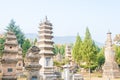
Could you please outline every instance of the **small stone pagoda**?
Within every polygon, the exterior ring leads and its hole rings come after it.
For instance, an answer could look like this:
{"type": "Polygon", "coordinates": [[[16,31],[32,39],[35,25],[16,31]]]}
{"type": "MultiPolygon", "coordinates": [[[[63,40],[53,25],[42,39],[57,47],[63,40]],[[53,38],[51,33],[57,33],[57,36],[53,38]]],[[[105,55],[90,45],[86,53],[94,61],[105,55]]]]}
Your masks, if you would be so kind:
{"type": "Polygon", "coordinates": [[[105,62],[103,68],[103,77],[104,79],[107,78],[109,79],[116,78],[120,77],[120,73],[118,65],[115,61],[115,53],[113,49],[111,36],[111,32],[108,32],[107,35],[107,40],[106,41],[104,54],[105,56],[105,62]]]}
{"type": "Polygon", "coordinates": [[[65,58],[69,60],[69,65],[72,66],[73,64],[72,56],[71,51],[72,49],[70,45],[66,45],[65,52],[65,58]]]}
{"type": "Polygon", "coordinates": [[[26,55],[25,68],[27,71],[28,75],[27,76],[27,80],[42,80],[42,78],[39,74],[39,69],[40,71],[41,65],[39,63],[40,56],[39,53],[40,49],[37,47],[36,46],[32,46],[28,51],[26,55]]]}
{"type": "Polygon", "coordinates": [[[16,75],[17,71],[16,67],[18,62],[17,55],[18,57],[18,50],[19,52],[18,48],[19,50],[18,43],[16,37],[14,33],[10,31],[8,31],[6,36],[6,40],[4,46],[5,44],[2,58],[2,62],[1,60],[2,64],[2,68],[3,72],[2,70],[3,74],[2,80],[17,80],[17,76],[16,75]]]}
{"type": "Polygon", "coordinates": [[[41,57],[39,61],[39,64],[43,65],[42,66],[42,68],[40,70],[40,75],[44,76],[43,77],[43,80],[54,80],[55,77],[53,67],[53,54],[54,56],[52,49],[53,51],[53,44],[52,37],[53,39],[52,32],[53,34],[52,29],[52,24],[47,20],[47,16],[44,22],[43,20],[42,24],[41,22],[39,29],[40,27],[39,36],[38,47],[39,47],[41,51],[39,53],[41,57]]]}
{"type": "Polygon", "coordinates": [[[17,75],[22,75],[23,71],[23,61],[22,52],[22,48],[19,46],[17,58],[18,60],[16,67],[17,71],[17,75]]]}

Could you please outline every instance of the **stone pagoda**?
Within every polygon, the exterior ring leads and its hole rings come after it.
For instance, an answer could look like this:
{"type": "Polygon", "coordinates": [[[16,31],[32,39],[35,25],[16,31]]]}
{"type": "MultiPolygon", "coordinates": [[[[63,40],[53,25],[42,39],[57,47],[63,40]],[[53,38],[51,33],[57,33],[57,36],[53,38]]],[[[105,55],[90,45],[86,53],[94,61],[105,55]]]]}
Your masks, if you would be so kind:
{"type": "Polygon", "coordinates": [[[23,71],[23,61],[22,52],[22,48],[19,46],[17,58],[18,60],[16,67],[17,71],[17,75],[22,75],[23,71]]]}
{"type": "Polygon", "coordinates": [[[72,49],[70,45],[66,45],[65,52],[65,58],[69,60],[69,65],[72,66],[73,64],[72,56],[71,51],[72,49]]]}
{"type": "Polygon", "coordinates": [[[41,59],[39,60],[39,64],[43,65],[42,66],[42,68],[40,70],[40,75],[44,76],[43,77],[43,80],[54,80],[55,74],[54,76],[53,63],[53,54],[54,56],[52,49],[53,51],[53,44],[52,37],[53,39],[52,32],[53,34],[52,29],[52,24],[47,20],[47,16],[44,22],[43,20],[42,24],[41,22],[39,29],[40,27],[39,36],[38,47],[39,47],[41,51],[40,51],[39,55],[40,53],[41,59]]]}
{"type": "Polygon", "coordinates": [[[27,71],[28,76],[27,74],[27,80],[42,80],[42,78],[39,74],[39,69],[40,71],[41,65],[39,63],[40,56],[39,53],[40,49],[37,47],[36,46],[32,46],[28,51],[25,58],[26,58],[25,64],[25,68],[27,71]]]}
{"type": "Polygon", "coordinates": [[[8,31],[6,36],[6,40],[4,46],[5,44],[2,58],[2,68],[3,72],[2,70],[3,74],[2,80],[17,80],[16,71],[17,71],[16,66],[18,62],[17,56],[18,54],[18,47],[19,49],[18,44],[16,37],[14,33],[10,31],[8,31]]]}
{"type": "Polygon", "coordinates": [[[112,79],[110,78],[116,78],[120,77],[120,73],[118,65],[115,61],[115,53],[113,49],[111,36],[111,32],[108,32],[107,35],[107,40],[106,41],[104,54],[105,56],[105,62],[103,68],[103,76],[104,80],[106,78],[112,79]]]}

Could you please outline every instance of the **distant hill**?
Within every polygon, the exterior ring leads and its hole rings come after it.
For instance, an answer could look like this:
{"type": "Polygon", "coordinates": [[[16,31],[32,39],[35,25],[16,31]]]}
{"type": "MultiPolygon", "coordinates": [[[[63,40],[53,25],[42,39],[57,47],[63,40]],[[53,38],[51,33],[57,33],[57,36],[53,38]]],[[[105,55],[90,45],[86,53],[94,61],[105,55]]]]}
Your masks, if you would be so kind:
{"type": "MultiPolygon", "coordinates": [[[[54,36],[53,40],[55,44],[65,44],[74,43],[76,39],[76,36],[54,36]]],[[[29,34],[25,34],[26,38],[34,40],[36,38],[38,38],[38,35],[34,33],[27,33],[29,34]]],[[[95,44],[101,47],[102,46],[105,44],[95,41],[95,44]]]]}

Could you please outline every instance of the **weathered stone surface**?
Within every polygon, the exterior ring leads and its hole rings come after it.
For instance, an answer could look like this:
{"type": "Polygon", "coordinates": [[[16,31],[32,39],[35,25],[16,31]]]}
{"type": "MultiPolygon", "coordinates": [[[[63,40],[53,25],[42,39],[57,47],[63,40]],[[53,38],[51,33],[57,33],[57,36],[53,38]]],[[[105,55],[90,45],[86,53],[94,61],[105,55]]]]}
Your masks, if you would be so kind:
{"type": "Polygon", "coordinates": [[[32,46],[28,51],[26,55],[25,68],[26,69],[28,74],[27,77],[28,80],[36,79],[37,80],[42,80],[40,78],[39,71],[41,67],[41,65],[39,63],[40,56],[39,53],[40,49],[38,47],[34,46],[32,46]]]}
{"type": "Polygon", "coordinates": [[[10,31],[8,31],[6,37],[5,44],[3,45],[5,45],[2,58],[1,61],[2,67],[1,65],[2,70],[1,68],[2,72],[2,79],[5,80],[16,80],[17,79],[17,75],[22,71],[23,65],[22,57],[21,56],[23,55],[19,55],[19,46],[17,40],[17,39],[14,33],[10,31]]]}
{"type": "Polygon", "coordinates": [[[45,20],[45,22],[44,20],[41,24],[40,22],[39,38],[37,46],[38,46],[41,51],[39,53],[41,57],[39,61],[39,65],[40,63],[42,65],[42,69],[41,67],[39,74],[43,76],[43,80],[52,80],[56,79],[56,75],[54,74],[53,59],[53,54],[54,56],[52,49],[53,51],[53,44],[52,37],[53,39],[52,32],[52,23],[51,23],[47,20],[47,16],[45,20]]]}
{"type": "Polygon", "coordinates": [[[103,68],[103,78],[116,78],[120,77],[120,71],[118,65],[115,61],[114,56],[115,58],[115,53],[112,47],[112,43],[111,34],[109,31],[107,34],[107,40],[106,41],[104,55],[105,53],[105,62],[103,68]]]}

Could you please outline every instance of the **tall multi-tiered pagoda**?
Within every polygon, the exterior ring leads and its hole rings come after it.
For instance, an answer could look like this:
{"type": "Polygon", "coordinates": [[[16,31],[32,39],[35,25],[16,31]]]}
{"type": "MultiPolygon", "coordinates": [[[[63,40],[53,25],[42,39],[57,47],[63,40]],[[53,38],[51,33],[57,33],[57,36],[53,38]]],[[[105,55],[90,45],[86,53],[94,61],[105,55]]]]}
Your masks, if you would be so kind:
{"type": "Polygon", "coordinates": [[[116,78],[120,77],[120,73],[119,68],[117,62],[116,64],[114,57],[115,59],[115,53],[113,49],[113,48],[112,44],[113,46],[111,36],[111,32],[108,32],[107,35],[107,40],[106,41],[104,55],[105,53],[105,62],[103,68],[103,78],[107,78],[111,79],[112,78],[116,78]]]}
{"type": "Polygon", "coordinates": [[[17,80],[16,77],[16,66],[18,61],[17,57],[18,53],[18,44],[15,34],[12,32],[8,31],[6,37],[5,45],[3,53],[2,62],[2,68],[3,72],[2,70],[3,74],[2,80],[17,80]]]}
{"type": "Polygon", "coordinates": [[[49,78],[53,78],[54,75],[52,74],[54,73],[53,68],[53,50],[52,52],[53,48],[53,44],[52,37],[53,39],[52,32],[53,34],[52,29],[52,24],[47,20],[47,16],[44,22],[43,20],[42,24],[41,22],[39,29],[40,27],[39,36],[38,46],[40,49],[40,53],[39,53],[41,57],[40,61],[39,59],[39,64],[43,65],[42,66],[42,68],[40,70],[40,75],[42,75],[44,80],[54,80],[49,78]]]}
{"type": "Polygon", "coordinates": [[[22,54],[22,50],[18,45],[17,39],[14,33],[10,31],[8,31],[6,36],[6,40],[4,44],[5,45],[2,58],[1,63],[2,61],[2,73],[3,75],[2,79],[5,80],[16,80],[17,78],[17,76],[19,76],[21,72],[22,75],[23,69],[23,61],[22,54]]]}

